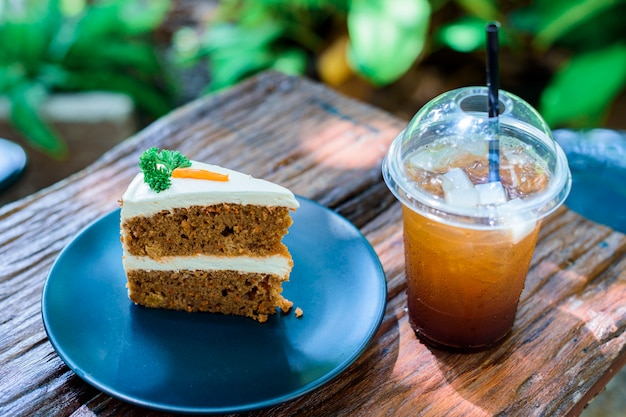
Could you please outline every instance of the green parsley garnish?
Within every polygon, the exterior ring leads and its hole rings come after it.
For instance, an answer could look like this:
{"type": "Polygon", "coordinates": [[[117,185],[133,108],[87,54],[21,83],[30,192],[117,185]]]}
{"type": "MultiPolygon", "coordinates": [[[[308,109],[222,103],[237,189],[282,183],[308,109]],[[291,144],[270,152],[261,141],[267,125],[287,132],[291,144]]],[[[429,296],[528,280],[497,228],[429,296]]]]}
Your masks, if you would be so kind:
{"type": "Polygon", "coordinates": [[[192,166],[190,160],[177,151],[163,150],[154,147],[144,151],[139,160],[139,166],[144,175],[144,182],[148,184],[151,189],[157,193],[171,187],[171,182],[170,178],[174,169],[181,167],[183,168],[192,166]]]}

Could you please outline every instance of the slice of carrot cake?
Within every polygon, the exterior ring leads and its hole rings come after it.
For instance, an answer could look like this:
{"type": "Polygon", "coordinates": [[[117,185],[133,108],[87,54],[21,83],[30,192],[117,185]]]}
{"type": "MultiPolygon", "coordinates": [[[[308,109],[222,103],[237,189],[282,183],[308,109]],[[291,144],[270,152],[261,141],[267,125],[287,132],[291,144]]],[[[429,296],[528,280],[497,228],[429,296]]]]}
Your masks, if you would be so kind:
{"type": "Polygon", "coordinates": [[[293,264],[292,258],[282,240],[292,222],[290,212],[297,209],[299,205],[292,192],[282,186],[221,167],[189,160],[178,152],[151,148],[141,156],[139,165],[142,171],[133,179],[121,200],[121,238],[123,249],[123,265],[126,273],[129,298],[135,303],[149,307],[180,310],[216,312],[246,316],[263,322],[279,308],[285,313],[293,304],[282,296],[282,283],[288,280],[293,264]]]}

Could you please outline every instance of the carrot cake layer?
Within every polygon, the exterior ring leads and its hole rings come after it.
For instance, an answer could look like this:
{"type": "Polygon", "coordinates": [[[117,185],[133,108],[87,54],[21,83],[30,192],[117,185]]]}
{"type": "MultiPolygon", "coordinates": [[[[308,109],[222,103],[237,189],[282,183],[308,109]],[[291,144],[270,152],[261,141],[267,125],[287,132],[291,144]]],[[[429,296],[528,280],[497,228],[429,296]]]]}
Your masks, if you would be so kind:
{"type": "Polygon", "coordinates": [[[293,264],[290,253],[282,241],[292,223],[291,212],[297,209],[299,204],[291,191],[276,184],[221,167],[188,160],[174,151],[157,151],[153,147],[149,156],[157,162],[141,162],[142,170],[132,181],[121,199],[121,238],[123,249],[123,264],[128,280],[127,284],[130,299],[137,304],[149,307],[193,311],[217,312],[247,316],[262,322],[279,309],[288,311],[292,303],[282,296],[282,283],[288,280],[293,264]],[[174,161],[183,168],[169,166],[167,161],[174,161]]]}

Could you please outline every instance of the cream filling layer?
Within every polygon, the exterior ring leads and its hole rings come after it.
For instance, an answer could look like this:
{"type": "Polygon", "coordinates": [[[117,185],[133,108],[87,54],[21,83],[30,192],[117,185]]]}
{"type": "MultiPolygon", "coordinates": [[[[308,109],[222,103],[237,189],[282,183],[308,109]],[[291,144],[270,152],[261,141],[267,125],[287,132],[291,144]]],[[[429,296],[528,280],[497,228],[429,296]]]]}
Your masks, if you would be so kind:
{"type": "Polygon", "coordinates": [[[124,254],[123,259],[123,265],[125,270],[145,270],[168,271],[191,270],[229,270],[250,273],[264,273],[284,276],[290,273],[293,264],[290,258],[278,255],[267,257],[250,257],[246,256],[228,257],[222,257],[201,255],[189,256],[179,256],[163,257],[158,260],[145,256],[140,257],[124,254]]]}

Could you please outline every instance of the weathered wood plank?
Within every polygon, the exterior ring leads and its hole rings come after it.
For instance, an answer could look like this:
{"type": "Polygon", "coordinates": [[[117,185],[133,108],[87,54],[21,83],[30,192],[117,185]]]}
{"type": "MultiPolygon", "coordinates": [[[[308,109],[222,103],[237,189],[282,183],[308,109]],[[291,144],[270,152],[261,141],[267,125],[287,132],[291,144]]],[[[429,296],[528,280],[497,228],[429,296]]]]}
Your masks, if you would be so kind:
{"type": "Polygon", "coordinates": [[[40,316],[41,291],[47,274],[60,251],[85,225],[117,206],[117,200],[137,170],[138,156],[148,147],[175,148],[195,159],[216,163],[281,183],[340,212],[358,226],[374,247],[384,266],[388,283],[388,304],[382,326],[368,350],[343,374],[317,390],[289,402],[250,414],[256,416],[308,415],[323,416],[381,415],[529,416],[576,415],[626,360],[626,236],[584,219],[563,207],[544,222],[513,332],[501,346],[485,352],[461,355],[427,348],[415,338],[407,320],[400,207],[381,180],[380,164],[390,142],[406,123],[369,106],[341,97],[319,84],[267,72],[223,94],[194,102],[176,111],[121,144],[81,172],[25,199],[0,207],[0,415],[129,416],[163,415],[116,400],[87,385],[64,365],[48,343],[40,316]]]}

